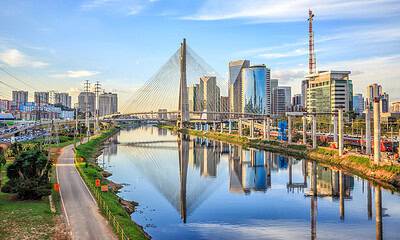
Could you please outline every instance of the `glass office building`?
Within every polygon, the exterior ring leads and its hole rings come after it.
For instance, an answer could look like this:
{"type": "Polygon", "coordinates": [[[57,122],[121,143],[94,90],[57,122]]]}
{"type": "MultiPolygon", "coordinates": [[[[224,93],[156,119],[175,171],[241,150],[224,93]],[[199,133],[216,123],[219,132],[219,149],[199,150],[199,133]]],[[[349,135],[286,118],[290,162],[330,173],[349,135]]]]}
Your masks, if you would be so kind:
{"type": "Polygon", "coordinates": [[[267,69],[265,65],[255,65],[257,66],[252,66],[248,68],[242,68],[242,113],[259,113],[264,114],[268,112],[266,108],[267,104],[266,87],[267,69]]]}
{"type": "Polygon", "coordinates": [[[228,91],[229,103],[229,108],[230,112],[241,112],[242,108],[241,102],[242,96],[242,69],[247,68],[251,65],[249,60],[238,60],[236,61],[231,61],[229,64],[229,87],[228,91]]]}

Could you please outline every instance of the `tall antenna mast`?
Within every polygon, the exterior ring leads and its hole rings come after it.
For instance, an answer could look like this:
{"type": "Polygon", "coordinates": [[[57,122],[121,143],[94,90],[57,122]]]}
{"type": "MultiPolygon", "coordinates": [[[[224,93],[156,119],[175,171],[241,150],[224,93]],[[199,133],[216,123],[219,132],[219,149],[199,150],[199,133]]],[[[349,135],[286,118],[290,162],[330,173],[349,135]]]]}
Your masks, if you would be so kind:
{"type": "Polygon", "coordinates": [[[312,24],[314,15],[310,8],[309,10],[309,19],[308,17],[309,25],[309,74],[317,73],[316,72],[316,62],[314,50],[314,37],[313,26],[312,24]]]}

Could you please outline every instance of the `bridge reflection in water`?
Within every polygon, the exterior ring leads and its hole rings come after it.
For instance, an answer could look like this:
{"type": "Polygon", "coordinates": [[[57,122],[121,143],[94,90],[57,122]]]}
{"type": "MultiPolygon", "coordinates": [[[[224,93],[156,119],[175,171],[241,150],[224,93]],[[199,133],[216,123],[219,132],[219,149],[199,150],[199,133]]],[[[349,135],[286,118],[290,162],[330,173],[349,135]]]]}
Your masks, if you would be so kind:
{"type": "MultiPolygon", "coordinates": [[[[318,200],[323,199],[338,202],[337,217],[338,221],[345,221],[345,212],[346,202],[351,201],[355,183],[355,177],[346,174],[340,170],[321,166],[312,161],[300,160],[293,158],[254,149],[242,149],[242,147],[211,140],[180,134],[173,136],[165,129],[152,129],[150,135],[159,137],[152,144],[151,140],[138,138],[129,143],[118,143],[117,138],[112,139],[105,149],[103,156],[99,157],[99,163],[104,164],[106,168],[112,157],[122,150],[133,159],[129,162],[138,172],[179,213],[182,223],[190,222],[190,218],[202,204],[224,185],[225,181],[216,181],[216,178],[221,177],[228,180],[228,191],[232,194],[238,194],[249,195],[253,193],[267,194],[274,186],[273,172],[278,179],[281,187],[281,172],[287,172],[285,188],[288,194],[302,194],[305,199],[309,199],[309,236],[313,239],[317,239],[318,200]],[[220,168],[226,167],[221,162],[222,158],[227,159],[228,172],[220,168]],[[154,153],[155,149],[164,153],[164,157],[154,153]],[[168,156],[175,156],[178,152],[178,159],[168,156]],[[173,163],[178,160],[178,164],[173,163]],[[296,174],[292,174],[295,169],[296,174]]],[[[370,183],[366,183],[367,207],[367,218],[372,220],[373,205],[375,207],[376,239],[382,239],[382,199],[380,187],[373,187],[370,183]],[[375,189],[375,199],[374,204],[372,197],[372,188],[375,189]]],[[[157,233],[157,229],[147,228],[151,234],[154,233],[156,237],[165,238],[157,233]]],[[[364,191],[364,183],[361,191],[364,191]]]]}

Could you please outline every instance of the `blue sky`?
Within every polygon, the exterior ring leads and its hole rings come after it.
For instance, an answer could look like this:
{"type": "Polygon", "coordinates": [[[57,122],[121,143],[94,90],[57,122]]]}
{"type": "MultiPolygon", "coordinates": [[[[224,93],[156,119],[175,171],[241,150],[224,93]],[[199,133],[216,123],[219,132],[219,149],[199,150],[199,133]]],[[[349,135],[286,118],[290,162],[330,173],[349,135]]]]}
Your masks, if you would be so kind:
{"type": "MultiPolygon", "coordinates": [[[[149,0],[98,0],[68,1],[55,0],[27,1],[12,1],[2,0],[0,4],[0,66],[24,81],[34,85],[35,89],[67,91],[74,95],[83,87],[83,80],[101,81],[106,91],[118,91],[121,104],[139,87],[156,72],[167,59],[176,51],[182,38],[187,38],[188,44],[222,76],[227,76],[229,60],[248,59],[255,64],[265,64],[271,68],[272,76],[280,79],[281,84],[292,86],[294,94],[299,92],[300,82],[307,70],[307,8],[312,8],[316,15],[314,24],[317,65],[318,70],[351,70],[355,91],[364,93],[367,83],[380,82],[393,99],[399,99],[400,59],[400,1],[378,0],[349,0],[345,1],[333,0],[318,1],[222,0],[187,1],[149,0]]],[[[0,80],[21,89],[29,88],[0,71],[0,80]]],[[[0,97],[10,97],[10,89],[0,83],[0,97]]]]}

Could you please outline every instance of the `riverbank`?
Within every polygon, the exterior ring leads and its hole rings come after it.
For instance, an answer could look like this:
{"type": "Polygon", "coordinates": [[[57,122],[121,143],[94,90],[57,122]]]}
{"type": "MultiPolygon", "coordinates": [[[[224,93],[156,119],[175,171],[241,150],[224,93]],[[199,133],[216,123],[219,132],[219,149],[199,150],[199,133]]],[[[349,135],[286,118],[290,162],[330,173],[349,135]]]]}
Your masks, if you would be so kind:
{"type": "Polygon", "coordinates": [[[140,226],[133,222],[126,209],[126,202],[116,195],[116,191],[101,192],[95,185],[96,179],[100,179],[102,185],[116,185],[106,178],[110,175],[104,172],[104,170],[99,167],[96,162],[96,158],[100,155],[103,148],[103,143],[112,136],[119,131],[119,128],[113,128],[103,132],[99,135],[91,139],[86,143],[79,145],[76,150],[76,166],[86,184],[95,197],[101,210],[106,217],[110,218],[109,214],[113,216],[113,221],[109,221],[117,235],[121,237],[121,232],[130,239],[149,239],[149,237],[140,226]]]}
{"type": "MultiPolygon", "coordinates": [[[[400,191],[400,165],[390,165],[386,163],[375,165],[371,159],[365,156],[349,153],[344,156],[340,157],[337,150],[321,147],[314,150],[308,148],[304,145],[298,144],[287,144],[286,142],[272,141],[268,141],[260,139],[250,139],[246,137],[239,137],[238,135],[208,131],[209,132],[200,131],[189,129],[179,130],[180,131],[192,135],[201,137],[205,137],[247,147],[255,148],[288,155],[299,158],[306,158],[332,166],[336,166],[354,174],[371,180],[385,187],[394,191],[400,191]]],[[[158,126],[175,131],[179,131],[175,126],[165,126],[158,126]]]]}

